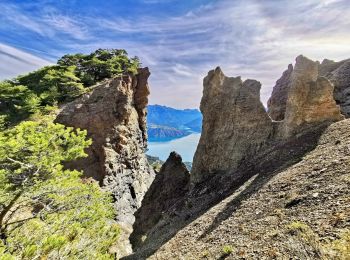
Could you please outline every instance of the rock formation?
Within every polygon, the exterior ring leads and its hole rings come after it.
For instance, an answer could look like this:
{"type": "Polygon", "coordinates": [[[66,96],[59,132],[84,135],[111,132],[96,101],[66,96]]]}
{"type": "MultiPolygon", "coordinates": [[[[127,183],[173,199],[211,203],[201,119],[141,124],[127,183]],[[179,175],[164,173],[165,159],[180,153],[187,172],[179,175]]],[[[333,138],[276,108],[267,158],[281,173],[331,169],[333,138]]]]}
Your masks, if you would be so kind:
{"type": "Polygon", "coordinates": [[[189,189],[190,174],[182,160],[181,156],[174,152],[172,152],[167,160],[163,165],[159,173],[157,173],[153,182],[146,194],[142,202],[142,205],[135,214],[136,220],[134,224],[134,230],[130,238],[131,242],[135,248],[143,243],[143,238],[147,237],[149,232],[156,224],[162,220],[163,211],[170,212],[172,207],[174,210],[180,206],[177,204],[189,189]]]}
{"type": "Polygon", "coordinates": [[[291,76],[287,97],[285,118],[283,123],[284,131],[283,136],[289,137],[299,132],[304,128],[315,126],[316,124],[325,122],[326,121],[337,121],[345,118],[341,115],[339,106],[337,106],[333,96],[334,85],[325,77],[319,77],[318,63],[312,61],[301,55],[296,58],[296,63],[291,76]]]}
{"type": "MultiPolygon", "coordinates": [[[[114,199],[114,203],[117,214],[117,220],[124,230],[124,237],[122,241],[127,241],[127,237],[131,233],[134,220],[133,213],[141,206],[141,202],[154,177],[154,173],[149,165],[144,152],[147,144],[146,121],[146,108],[148,101],[149,89],[147,81],[150,74],[147,68],[139,70],[138,76],[127,76],[108,80],[96,86],[88,93],[63,107],[57,117],[56,121],[63,124],[77,128],[86,129],[93,142],[87,150],[88,157],[71,163],[66,166],[83,171],[86,177],[91,177],[99,181],[104,188],[112,192],[114,199]]],[[[131,247],[121,243],[121,248],[126,251],[119,254],[131,253],[131,247]]]]}
{"type": "MultiPolygon", "coordinates": [[[[334,86],[333,96],[337,104],[340,105],[341,112],[346,118],[350,117],[350,59],[344,60],[339,62],[335,62],[331,60],[324,59],[320,65],[318,62],[314,62],[314,66],[318,66],[318,77],[326,77],[334,86]]],[[[292,79],[291,77],[293,69],[291,65],[289,65],[288,70],[285,71],[280,79],[277,81],[267,105],[268,105],[268,112],[271,118],[275,120],[279,121],[284,119],[288,93],[292,79]]]]}
{"type": "Polygon", "coordinates": [[[268,111],[269,116],[274,120],[276,121],[280,121],[284,119],[286,107],[287,98],[291,77],[293,70],[293,65],[289,64],[287,70],[283,72],[282,76],[281,77],[276,83],[271,96],[267,103],[268,111]]]}
{"type": "MultiPolygon", "coordinates": [[[[336,63],[334,61],[333,63],[338,65],[336,69],[332,70],[331,72],[325,73],[325,75],[334,85],[334,98],[339,106],[340,104],[342,114],[349,119],[350,115],[350,60],[346,60],[344,61],[336,63]]],[[[320,67],[320,71],[324,66],[324,63],[323,61],[320,67]]],[[[322,76],[321,72],[320,73],[322,76]]]]}
{"type": "Polygon", "coordinates": [[[204,87],[200,108],[203,115],[203,119],[202,134],[194,158],[191,178],[193,182],[200,182],[215,173],[225,172],[231,169],[237,168],[241,162],[254,154],[268,142],[273,132],[273,125],[260,100],[260,82],[253,80],[247,80],[243,82],[240,77],[226,77],[218,66],[215,70],[211,70],[205,78],[203,83],[204,87]]]}
{"type": "Polygon", "coordinates": [[[333,122],[343,119],[340,110],[333,97],[333,85],[327,78],[319,76],[318,62],[314,62],[301,55],[296,58],[294,70],[291,64],[277,83],[269,103],[269,113],[273,120],[284,120],[279,122],[273,122],[266,112],[260,100],[260,82],[253,80],[247,80],[243,82],[240,77],[234,78],[226,77],[220,68],[210,71],[204,81],[204,90],[200,108],[203,114],[203,131],[194,158],[191,179],[195,184],[202,181],[216,173],[221,173],[235,170],[242,164],[248,162],[259,152],[274,142],[286,139],[309,128],[328,122],[333,122]]]}

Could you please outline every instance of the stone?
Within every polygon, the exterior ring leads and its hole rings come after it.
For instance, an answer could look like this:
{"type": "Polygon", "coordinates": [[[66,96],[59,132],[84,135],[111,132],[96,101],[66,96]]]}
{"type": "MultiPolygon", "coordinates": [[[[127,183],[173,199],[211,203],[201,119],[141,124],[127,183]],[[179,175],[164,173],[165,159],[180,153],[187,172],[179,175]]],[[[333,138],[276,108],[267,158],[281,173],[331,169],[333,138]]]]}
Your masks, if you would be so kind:
{"type": "Polygon", "coordinates": [[[222,173],[236,168],[245,160],[247,160],[267,144],[273,133],[273,124],[260,100],[260,91],[261,85],[259,81],[249,79],[243,82],[240,77],[226,77],[218,66],[215,70],[211,70],[204,79],[203,84],[204,88],[200,108],[203,115],[203,122],[201,138],[194,156],[193,167],[191,173],[191,181],[195,183],[202,181],[216,173],[222,173]]]}
{"type": "Polygon", "coordinates": [[[114,200],[114,205],[117,215],[116,219],[124,231],[120,244],[121,251],[118,256],[125,255],[132,252],[128,241],[128,237],[132,231],[132,226],[135,220],[134,213],[140,206],[144,195],[148,189],[154,178],[154,173],[147,160],[145,153],[147,142],[146,119],[149,90],[147,80],[150,74],[148,68],[139,69],[138,75],[134,76],[128,75],[107,80],[93,87],[91,91],[74,101],[63,106],[55,121],[65,125],[87,130],[88,137],[92,139],[92,144],[87,150],[88,157],[72,162],[65,166],[84,171],[84,177],[91,177],[100,182],[101,186],[112,193],[114,200]]]}
{"type": "Polygon", "coordinates": [[[175,152],[172,152],[157,174],[152,184],[146,194],[142,202],[142,206],[135,212],[136,221],[134,224],[133,232],[130,238],[133,247],[138,247],[143,243],[143,239],[147,237],[148,232],[162,219],[162,215],[165,211],[169,212],[174,206],[179,201],[189,189],[190,174],[182,160],[181,156],[175,152]]]}
{"type": "Polygon", "coordinates": [[[273,91],[270,98],[267,103],[268,113],[271,118],[272,119],[276,121],[280,121],[284,119],[286,107],[286,104],[291,77],[293,70],[293,65],[289,64],[287,70],[283,72],[281,78],[277,80],[276,84],[273,89],[273,91]]]}
{"type": "Polygon", "coordinates": [[[304,129],[326,122],[333,122],[345,118],[341,115],[339,106],[336,103],[333,97],[334,86],[326,77],[319,77],[319,73],[318,62],[315,62],[301,55],[296,58],[296,63],[293,71],[291,77],[287,100],[285,117],[281,131],[284,138],[287,138],[298,133],[304,129]]]}

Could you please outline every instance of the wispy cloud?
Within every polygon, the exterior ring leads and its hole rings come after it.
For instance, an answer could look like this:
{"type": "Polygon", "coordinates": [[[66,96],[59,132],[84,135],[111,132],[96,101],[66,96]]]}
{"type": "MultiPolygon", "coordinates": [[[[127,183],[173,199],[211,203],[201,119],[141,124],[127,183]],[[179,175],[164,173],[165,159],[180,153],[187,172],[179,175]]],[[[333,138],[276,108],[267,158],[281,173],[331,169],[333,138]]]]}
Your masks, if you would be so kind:
{"type": "MultiPolygon", "coordinates": [[[[199,105],[202,89],[202,79],[210,69],[220,65],[226,74],[232,76],[240,75],[244,78],[255,78],[263,83],[261,98],[266,102],[274,84],[288,64],[301,53],[313,59],[340,59],[349,58],[350,48],[350,19],[350,8],[348,0],[311,0],[297,1],[283,0],[279,1],[271,0],[262,1],[258,0],[214,0],[206,4],[200,5],[176,15],[159,12],[148,12],[124,15],[117,12],[115,16],[93,13],[82,14],[78,9],[74,15],[69,15],[56,8],[44,8],[37,17],[29,16],[19,8],[11,5],[6,5],[5,16],[19,17],[19,20],[27,21],[26,28],[40,35],[45,35],[59,41],[61,50],[55,52],[90,52],[97,48],[126,48],[130,54],[139,56],[144,65],[151,67],[151,102],[165,104],[177,107],[195,107],[199,105]]],[[[160,4],[164,5],[168,2],[170,8],[173,0],[139,0],[139,2],[155,8],[160,4]]],[[[23,24],[13,20],[17,27],[23,24]]]]}
{"type": "Polygon", "coordinates": [[[77,19],[64,15],[59,11],[52,7],[48,8],[42,7],[39,12],[34,14],[22,9],[16,5],[5,3],[0,3],[0,8],[2,11],[2,16],[0,19],[0,21],[3,21],[3,26],[7,26],[15,25],[19,29],[25,29],[31,31],[40,35],[44,37],[57,37],[58,40],[60,35],[65,34],[74,39],[81,40],[89,38],[89,34],[85,24],[77,19]]]}
{"type": "Polygon", "coordinates": [[[11,78],[17,75],[29,72],[40,67],[45,66],[51,64],[51,62],[33,55],[28,53],[12,47],[5,44],[0,43],[0,79],[4,79],[11,78]]]}

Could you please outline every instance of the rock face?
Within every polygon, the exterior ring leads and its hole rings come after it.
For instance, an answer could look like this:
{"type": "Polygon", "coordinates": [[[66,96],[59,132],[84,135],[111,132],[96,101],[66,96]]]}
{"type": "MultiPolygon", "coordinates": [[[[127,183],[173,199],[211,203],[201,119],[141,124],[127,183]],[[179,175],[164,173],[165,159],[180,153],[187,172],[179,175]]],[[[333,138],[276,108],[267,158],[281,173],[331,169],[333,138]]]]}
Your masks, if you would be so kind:
{"type": "Polygon", "coordinates": [[[204,88],[200,108],[203,115],[203,120],[202,133],[194,158],[191,178],[193,182],[200,182],[215,173],[224,172],[238,167],[241,162],[253,155],[268,143],[273,131],[273,124],[266,112],[264,107],[260,101],[260,82],[253,80],[247,80],[243,82],[240,77],[226,77],[219,67],[208,73],[203,82],[204,88]]]}
{"type": "Polygon", "coordinates": [[[194,183],[201,182],[216,173],[225,173],[229,171],[235,171],[240,165],[254,159],[254,155],[265,149],[273,143],[288,139],[294,135],[318,125],[343,119],[340,110],[333,97],[333,85],[327,78],[319,76],[319,64],[310,60],[303,56],[297,56],[294,70],[291,64],[277,83],[269,103],[269,112],[273,120],[283,120],[277,123],[271,120],[260,100],[260,82],[253,80],[247,80],[243,82],[240,77],[234,78],[226,77],[220,68],[210,71],[204,81],[203,95],[200,108],[203,114],[203,131],[194,158],[191,179],[194,183]]]}
{"type": "MultiPolygon", "coordinates": [[[[318,71],[318,77],[325,77],[334,85],[333,96],[337,104],[340,105],[341,112],[346,118],[350,118],[350,59],[345,60],[337,62],[331,61],[333,60],[324,59],[320,65],[317,61],[318,71]]],[[[287,98],[292,78],[291,76],[293,71],[292,65],[289,65],[288,70],[285,71],[280,79],[277,81],[267,105],[268,105],[268,112],[271,118],[275,120],[279,121],[284,119],[287,100],[287,98]]],[[[313,64],[316,66],[316,63],[313,64]]]]}
{"type": "MultiPolygon", "coordinates": [[[[182,177],[167,181],[163,175],[157,176],[142,205],[138,212],[132,239],[134,253],[125,259],[195,259],[199,258],[220,259],[228,255],[220,255],[224,246],[237,242],[240,250],[228,257],[233,258],[261,259],[265,257],[292,256],[302,259],[307,255],[314,256],[314,250],[310,248],[304,249],[302,245],[290,246],[291,237],[286,236],[281,239],[272,234],[271,243],[265,243],[269,232],[278,226],[281,234],[288,223],[295,219],[291,208],[299,208],[300,217],[304,220],[314,217],[313,210],[304,211],[315,204],[306,202],[305,194],[313,200],[323,192],[318,188],[327,186],[327,201],[341,194],[333,191],[329,177],[340,172],[334,168],[326,174],[327,167],[340,162],[343,141],[349,143],[348,133],[345,139],[338,138],[333,128],[329,127],[317,149],[319,139],[332,122],[343,118],[337,105],[333,98],[333,86],[328,79],[319,75],[319,64],[299,55],[294,68],[290,66],[279,81],[270,103],[274,121],[269,116],[260,101],[260,82],[253,80],[242,81],[240,77],[226,77],[220,68],[210,71],[203,81],[204,89],[200,108],[203,115],[202,135],[195,154],[190,179],[190,189],[182,177]],[[268,246],[279,241],[282,254],[272,255],[275,249],[268,246]],[[306,166],[299,178],[300,170],[298,165],[292,166],[303,160],[306,166]],[[274,180],[277,175],[283,181],[279,183],[274,180]],[[281,210],[287,215],[278,219],[281,210]],[[259,237],[255,236],[255,228],[260,230],[259,237]],[[290,186],[297,187],[290,192],[290,186]],[[212,254],[208,252],[215,247],[212,254]],[[316,148],[316,153],[310,152],[316,148]],[[289,222],[283,222],[287,217],[289,222]],[[242,244],[242,238],[247,241],[242,244]],[[317,171],[316,176],[311,173],[317,171]],[[163,186],[167,192],[163,192],[163,186]],[[246,202],[250,203],[248,208],[246,202]]],[[[184,168],[173,154],[161,171],[168,176],[184,176],[184,168]]],[[[315,219],[321,223],[328,209],[323,207],[325,200],[319,200],[319,205],[314,208],[318,215],[315,219]]],[[[349,128],[349,123],[338,122],[343,136],[349,128]]],[[[332,205],[343,205],[339,202],[347,195],[345,190],[336,200],[338,204],[329,203],[329,210],[332,205]]],[[[337,175],[337,185],[343,189],[342,174],[337,175]]],[[[336,206],[344,213],[344,206],[336,206]]]]}
{"type": "MultiPolygon", "coordinates": [[[[327,77],[334,85],[334,98],[339,106],[340,104],[342,114],[349,119],[350,115],[350,60],[346,60],[346,61],[340,63],[341,65],[327,75],[327,77]]],[[[321,66],[322,68],[322,63],[321,66]]]]}
{"type": "Polygon", "coordinates": [[[135,214],[136,220],[134,224],[134,230],[130,238],[131,242],[135,248],[141,245],[143,241],[143,237],[147,237],[149,232],[158,222],[162,220],[162,215],[164,211],[168,212],[172,209],[178,207],[177,203],[189,189],[190,174],[182,160],[181,156],[175,152],[172,152],[167,160],[163,165],[159,173],[157,173],[153,182],[146,194],[142,203],[142,205],[135,214]]]}
{"type": "MultiPolygon", "coordinates": [[[[141,206],[141,202],[154,177],[154,172],[150,167],[144,152],[147,144],[146,119],[146,108],[148,101],[149,89],[147,81],[150,74],[147,68],[139,70],[138,76],[127,76],[108,80],[94,87],[91,92],[84,95],[80,98],[64,106],[57,117],[56,121],[63,124],[77,128],[86,129],[93,143],[87,150],[88,157],[71,163],[67,167],[83,170],[86,177],[91,177],[99,181],[104,188],[112,192],[115,201],[114,203],[117,214],[117,220],[124,229],[125,240],[131,232],[134,219],[133,213],[141,206]]],[[[131,251],[131,246],[124,245],[122,255],[131,251]]]]}
{"type": "Polygon", "coordinates": [[[337,106],[333,96],[334,85],[325,77],[319,77],[318,63],[312,61],[301,55],[296,58],[295,68],[292,73],[289,86],[284,124],[284,136],[289,137],[299,132],[303,129],[326,121],[337,121],[345,118],[341,115],[339,106],[337,106]]]}
{"type": "Polygon", "coordinates": [[[272,119],[276,121],[280,121],[284,119],[286,107],[287,98],[288,94],[289,86],[291,80],[291,76],[293,71],[293,65],[289,64],[287,70],[283,72],[282,76],[281,77],[276,83],[271,96],[267,103],[268,111],[268,113],[271,118],[272,119]]]}

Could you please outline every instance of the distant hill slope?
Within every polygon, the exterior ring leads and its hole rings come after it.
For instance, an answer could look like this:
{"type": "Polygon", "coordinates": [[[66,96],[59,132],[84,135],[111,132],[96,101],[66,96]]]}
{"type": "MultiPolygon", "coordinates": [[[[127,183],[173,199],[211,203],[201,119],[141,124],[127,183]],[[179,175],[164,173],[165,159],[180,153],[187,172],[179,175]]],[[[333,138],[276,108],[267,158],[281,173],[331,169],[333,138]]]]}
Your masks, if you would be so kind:
{"type": "Polygon", "coordinates": [[[193,132],[201,132],[202,115],[198,109],[186,109],[182,110],[160,105],[149,105],[148,108],[147,122],[148,126],[148,134],[150,141],[155,140],[183,137],[193,132]]]}

